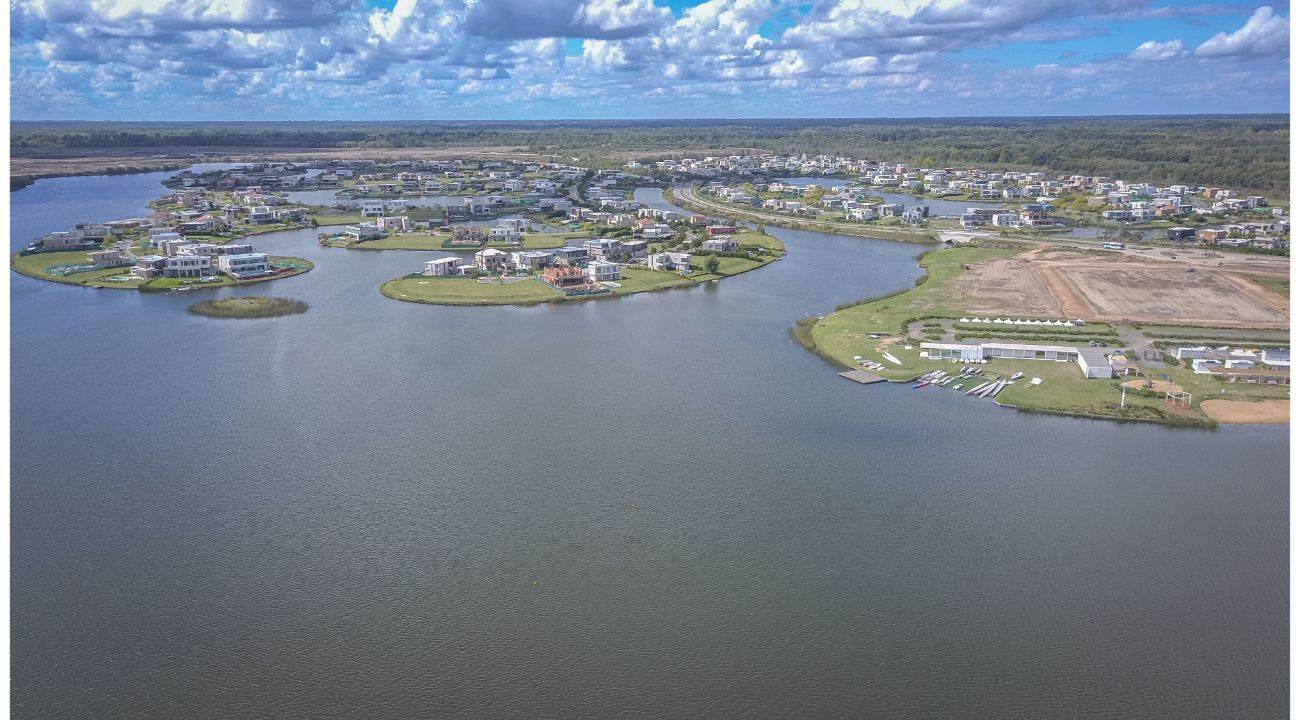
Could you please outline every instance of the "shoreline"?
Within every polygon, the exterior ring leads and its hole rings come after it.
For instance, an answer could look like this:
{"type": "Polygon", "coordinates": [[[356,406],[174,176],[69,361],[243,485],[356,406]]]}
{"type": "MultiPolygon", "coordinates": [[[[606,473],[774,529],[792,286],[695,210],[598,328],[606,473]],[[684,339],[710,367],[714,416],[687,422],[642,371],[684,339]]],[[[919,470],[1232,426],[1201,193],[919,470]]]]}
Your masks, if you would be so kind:
{"type": "MultiPolygon", "coordinates": [[[[883,364],[891,351],[904,362],[869,371],[892,383],[913,382],[925,373],[949,368],[947,360],[918,357],[921,342],[954,342],[941,336],[955,333],[960,343],[964,333],[984,337],[984,332],[956,327],[956,319],[965,313],[960,308],[941,305],[962,272],[977,264],[1017,258],[1023,253],[1000,248],[962,247],[933,250],[922,254],[917,263],[925,271],[913,287],[840,306],[824,316],[800,318],[788,331],[792,340],[838,370],[859,368],[859,355],[883,364]]],[[[995,404],[1023,412],[1125,422],[1143,422],[1175,427],[1211,429],[1221,424],[1279,424],[1283,415],[1277,405],[1289,401],[1289,385],[1237,384],[1233,390],[1253,395],[1226,398],[1219,395],[1229,384],[1216,377],[1195,374],[1182,363],[1155,369],[1132,362],[1140,377],[1168,377],[1197,398],[1187,407],[1170,406],[1160,394],[1140,391],[1128,393],[1128,405],[1120,405],[1120,387],[1127,379],[1085,378],[1072,362],[1018,358],[994,357],[975,367],[999,380],[1021,371],[1026,378],[1041,375],[1047,381],[1040,386],[1017,384],[1009,397],[994,399],[995,404]],[[1201,407],[1202,402],[1215,403],[1213,413],[1201,407]]],[[[1088,323],[1108,328],[1006,332],[990,329],[986,335],[991,339],[1003,336],[1002,342],[1081,346],[1093,335],[1115,336],[1120,330],[1109,323],[1088,323]]]]}

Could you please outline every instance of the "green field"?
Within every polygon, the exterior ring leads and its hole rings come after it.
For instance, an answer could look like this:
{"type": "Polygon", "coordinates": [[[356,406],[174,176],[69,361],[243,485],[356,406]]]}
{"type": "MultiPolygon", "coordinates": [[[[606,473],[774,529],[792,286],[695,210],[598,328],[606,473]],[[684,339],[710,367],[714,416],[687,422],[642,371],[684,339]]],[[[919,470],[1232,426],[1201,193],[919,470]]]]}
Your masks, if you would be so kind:
{"type": "Polygon", "coordinates": [[[57,266],[85,263],[87,251],[40,253],[25,256],[11,255],[11,266],[14,271],[38,279],[66,284],[100,288],[137,289],[142,282],[129,277],[131,268],[124,267],[73,274],[65,277],[46,273],[45,268],[57,266]],[[129,278],[122,281],[114,281],[109,278],[129,278]]]}
{"type": "Polygon", "coordinates": [[[527,278],[503,284],[498,278],[487,284],[471,278],[441,278],[409,275],[382,283],[380,290],[386,297],[411,302],[448,305],[497,305],[504,304],[527,305],[548,302],[578,301],[667,289],[677,287],[689,287],[714,276],[702,274],[686,277],[671,273],[635,268],[625,268],[618,288],[605,295],[586,295],[567,297],[557,290],[535,279],[527,278]]]}
{"type": "Polygon", "coordinates": [[[1289,298],[1289,278],[1281,278],[1258,276],[1254,276],[1250,278],[1260,285],[1279,294],[1289,298]]]}

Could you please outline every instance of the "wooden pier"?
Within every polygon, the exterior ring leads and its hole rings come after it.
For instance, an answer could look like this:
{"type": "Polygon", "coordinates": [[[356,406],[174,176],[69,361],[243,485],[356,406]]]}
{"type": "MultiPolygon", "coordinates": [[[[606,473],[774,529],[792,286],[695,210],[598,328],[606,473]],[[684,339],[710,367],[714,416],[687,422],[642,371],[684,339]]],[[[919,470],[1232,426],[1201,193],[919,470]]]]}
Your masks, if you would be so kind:
{"type": "Polygon", "coordinates": [[[862,384],[869,384],[886,381],[886,379],[862,370],[850,370],[838,373],[839,376],[862,384]]]}

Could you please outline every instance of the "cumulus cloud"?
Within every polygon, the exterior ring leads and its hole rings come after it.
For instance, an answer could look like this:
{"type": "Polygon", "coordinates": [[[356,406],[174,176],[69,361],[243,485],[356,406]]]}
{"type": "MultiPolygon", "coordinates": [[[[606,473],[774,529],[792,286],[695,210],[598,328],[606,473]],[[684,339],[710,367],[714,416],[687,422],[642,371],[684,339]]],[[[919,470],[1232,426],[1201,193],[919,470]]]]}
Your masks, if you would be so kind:
{"type": "Polygon", "coordinates": [[[1182,39],[1175,39],[1167,42],[1147,41],[1141,44],[1127,55],[1129,59],[1142,62],[1163,61],[1179,58],[1187,54],[1182,39]]]}
{"type": "Polygon", "coordinates": [[[1271,7],[1264,6],[1257,9],[1242,27],[1231,33],[1220,32],[1204,42],[1195,50],[1195,54],[1201,57],[1260,56],[1287,53],[1289,46],[1289,19],[1276,15],[1271,7]]]}
{"type": "Polygon", "coordinates": [[[1095,19],[1175,17],[1135,0],[713,0],[672,11],[666,0],[397,0],[389,9],[354,0],[11,0],[11,92],[15,117],[134,117],[165,105],[171,117],[247,115],[361,118],[369,111],[425,118],[429,107],[455,108],[464,117],[521,111],[571,116],[592,108],[654,109],[686,115],[718,112],[711,98],[726,97],[731,110],[760,114],[824,112],[838,102],[840,114],[851,114],[875,103],[950,103],[955,98],[1067,98],[1093,94],[1109,102],[1158,75],[1162,89],[1177,86],[1178,71],[1193,58],[1239,56],[1238,71],[1245,62],[1279,65],[1280,72],[1250,74],[1244,81],[1204,62],[1195,77],[1203,88],[1221,79],[1228,89],[1287,75],[1281,60],[1289,32],[1288,18],[1263,7],[1244,20],[1249,9],[1209,4],[1188,9],[1198,15],[1236,12],[1246,23],[1238,30],[1217,35],[1194,50],[1177,41],[1143,43],[1128,54],[1090,63],[1024,67],[1014,55],[961,57],[963,52],[1011,43],[1070,43],[1062,61],[1089,50],[1086,39],[1099,32],[1095,19]],[[1143,79],[1122,76],[1132,62],[1156,60],[1143,79]]]}

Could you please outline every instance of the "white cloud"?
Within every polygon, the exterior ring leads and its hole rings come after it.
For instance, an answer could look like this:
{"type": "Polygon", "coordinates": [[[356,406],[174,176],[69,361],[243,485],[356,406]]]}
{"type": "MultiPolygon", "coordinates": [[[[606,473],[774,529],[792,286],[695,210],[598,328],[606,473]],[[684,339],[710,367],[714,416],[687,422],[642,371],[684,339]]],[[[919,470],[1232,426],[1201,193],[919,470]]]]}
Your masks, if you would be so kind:
{"type": "Polygon", "coordinates": [[[1166,42],[1146,41],[1130,52],[1127,57],[1132,60],[1143,62],[1164,61],[1183,57],[1187,54],[1182,39],[1176,39],[1166,42]]]}
{"type": "Polygon", "coordinates": [[[1198,57],[1256,56],[1283,54],[1289,50],[1289,19],[1276,15],[1271,7],[1259,7],[1242,27],[1231,33],[1220,32],[1204,42],[1194,51],[1198,57]]]}

